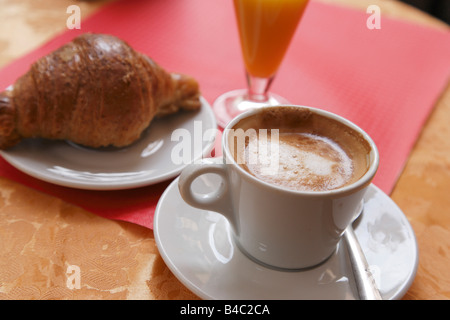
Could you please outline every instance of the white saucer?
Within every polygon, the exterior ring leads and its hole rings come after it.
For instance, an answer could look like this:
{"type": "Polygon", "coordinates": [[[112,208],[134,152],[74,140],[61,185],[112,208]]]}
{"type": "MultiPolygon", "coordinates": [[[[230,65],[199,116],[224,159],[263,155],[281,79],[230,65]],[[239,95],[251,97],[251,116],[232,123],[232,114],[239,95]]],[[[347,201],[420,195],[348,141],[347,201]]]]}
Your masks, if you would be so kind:
{"type": "Polygon", "coordinates": [[[3,158],[19,170],[38,179],[64,186],[83,189],[102,190],[125,189],[154,184],[177,176],[188,163],[203,156],[208,156],[214,145],[217,126],[213,111],[205,99],[201,98],[202,105],[199,111],[189,112],[182,112],[159,119],[154,120],[136,143],[124,148],[103,148],[97,149],[87,148],[65,141],[51,141],[43,139],[26,139],[7,151],[0,151],[3,158]],[[181,147],[183,143],[190,150],[183,154],[181,147]],[[182,159],[185,155],[189,159],[182,159]]]}
{"type": "MultiPolygon", "coordinates": [[[[315,268],[303,271],[285,272],[264,267],[247,258],[236,246],[231,236],[228,222],[220,215],[214,212],[200,210],[187,205],[180,196],[176,178],[166,190],[160,199],[154,216],[154,233],[159,252],[167,265],[178,279],[190,290],[203,299],[245,300],[262,299],[274,300],[307,299],[357,299],[357,293],[344,242],[340,243],[335,253],[323,264],[315,268]]],[[[360,242],[379,288],[383,299],[399,299],[405,294],[414,279],[418,264],[418,249],[414,233],[406,217],[393,201],[375,186],[371,185],[365,197],[365,205],[363,215],[354,223],[355,232],[360,242]]],[[[217,176],[210,174],[198,178],[194,183],[195,192],[211,192],[220,183],[217,176]]]]}

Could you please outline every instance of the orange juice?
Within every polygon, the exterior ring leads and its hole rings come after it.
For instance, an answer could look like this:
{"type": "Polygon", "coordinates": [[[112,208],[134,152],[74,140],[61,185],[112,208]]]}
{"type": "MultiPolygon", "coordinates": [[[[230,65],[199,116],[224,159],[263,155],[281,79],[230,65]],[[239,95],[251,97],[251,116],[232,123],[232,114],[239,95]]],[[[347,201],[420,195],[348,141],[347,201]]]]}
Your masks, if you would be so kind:
{"type": "Polygon", "coordinates": [[[258,77],[265,78],[273,76],[276,72],[283,58],[300,19],[306,7],[309,0],[234,0],[234,4],[240,35],[242,51],[247,72],[253,76],[258,77]]]}

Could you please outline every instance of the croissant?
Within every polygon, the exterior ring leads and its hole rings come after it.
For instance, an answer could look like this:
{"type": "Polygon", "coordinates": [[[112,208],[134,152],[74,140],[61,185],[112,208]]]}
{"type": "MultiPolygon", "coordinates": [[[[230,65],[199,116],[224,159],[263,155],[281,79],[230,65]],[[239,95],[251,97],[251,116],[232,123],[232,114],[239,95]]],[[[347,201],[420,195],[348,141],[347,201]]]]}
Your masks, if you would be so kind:
{"type": "Polygon", "coordinates": [[[190,76],[167,72],[147,56],[134,50],[125,42],[111,35],[87,33],[80,36],[32,64],[30,70],[22,76],[8,89],[0,93],[0,150],[12,147],[24,138],[39,137],[48,139],[69,140],[78,144],[95,148],[106,146],[124,147],[136,141],[154,118],[174,113],[180,110],[194,110],[200,108],[199,89],[197,81],[190,76]]]}

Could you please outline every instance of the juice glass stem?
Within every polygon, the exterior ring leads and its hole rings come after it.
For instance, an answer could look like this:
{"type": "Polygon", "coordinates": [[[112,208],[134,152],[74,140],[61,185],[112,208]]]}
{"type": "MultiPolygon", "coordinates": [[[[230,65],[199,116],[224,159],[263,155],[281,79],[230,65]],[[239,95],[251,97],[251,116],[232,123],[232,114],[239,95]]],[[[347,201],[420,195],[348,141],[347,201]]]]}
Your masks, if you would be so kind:
{"type": "Polygon", "coordinates": [[[223,128],[226,126],[231,119],[245,111],[261,107],[285,104],[291,104],[287,100],[280,96],[270,92],[268,90],[272,82],[274,77],[268,78],[251,77],[247,72],[248,89],[240,89],[227,92],[218,97],[212,106],[219,126],[223,128]]]}
{"type": "Polygon", "coordinates": [[[252,76],[250,73],[246,72],[247,83],[248,87],[248,100],[258,102],[268,102],[269,100],[268,90],[274,78],[274,76],[267,78],[263,78],[252,76]]]}

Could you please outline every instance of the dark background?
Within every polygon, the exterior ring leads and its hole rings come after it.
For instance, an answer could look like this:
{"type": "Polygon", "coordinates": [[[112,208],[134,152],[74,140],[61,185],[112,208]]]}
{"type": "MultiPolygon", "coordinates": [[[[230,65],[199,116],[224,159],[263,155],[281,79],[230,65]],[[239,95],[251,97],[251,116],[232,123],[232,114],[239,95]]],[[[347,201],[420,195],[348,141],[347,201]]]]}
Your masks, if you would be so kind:
{"type": "Polygon", "coordinates": [[[426,12],[447,23],[450,24],[450,0],[402,0],[403,2],[411,5],[426,12]]]}

